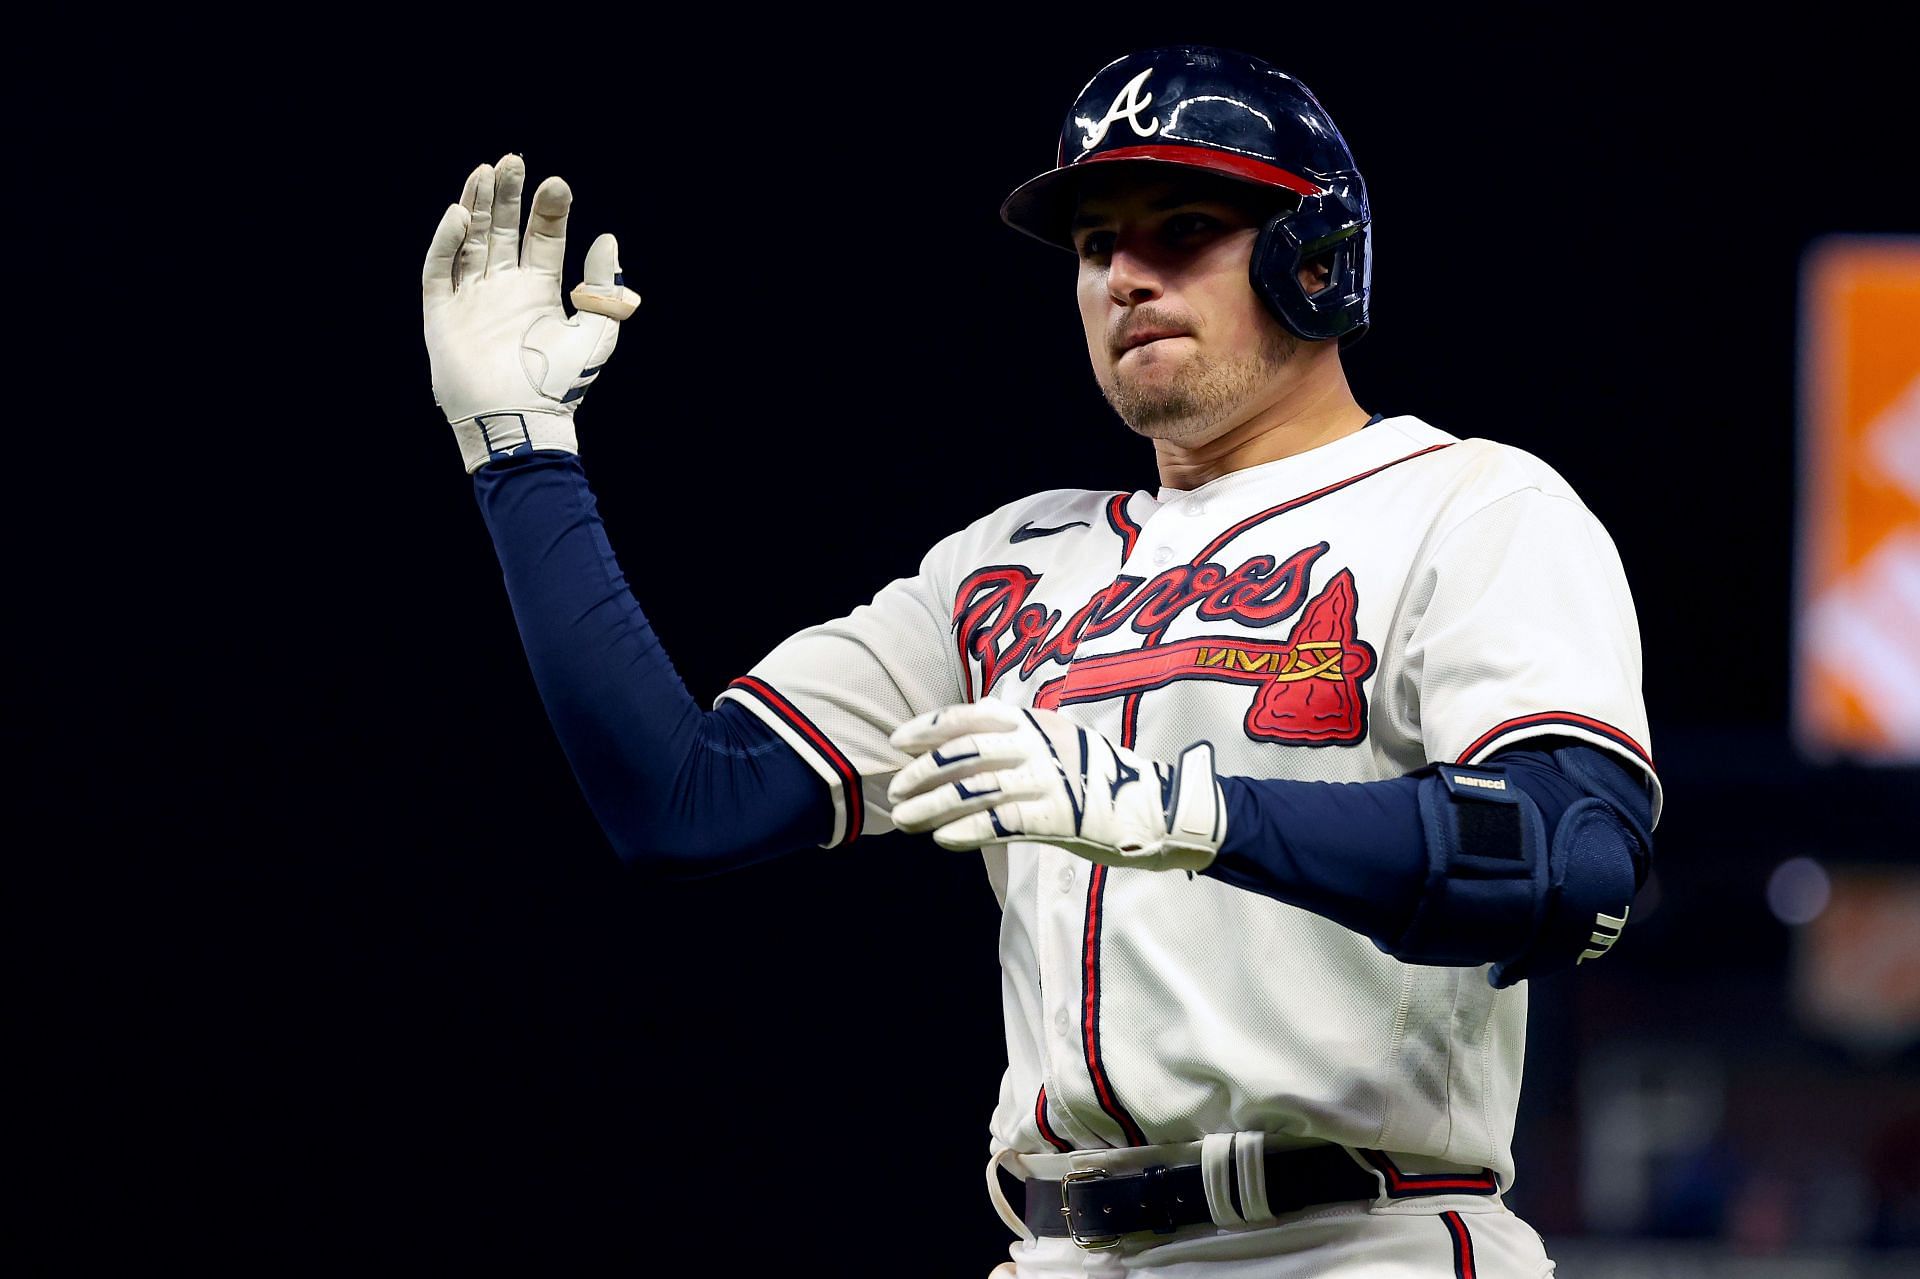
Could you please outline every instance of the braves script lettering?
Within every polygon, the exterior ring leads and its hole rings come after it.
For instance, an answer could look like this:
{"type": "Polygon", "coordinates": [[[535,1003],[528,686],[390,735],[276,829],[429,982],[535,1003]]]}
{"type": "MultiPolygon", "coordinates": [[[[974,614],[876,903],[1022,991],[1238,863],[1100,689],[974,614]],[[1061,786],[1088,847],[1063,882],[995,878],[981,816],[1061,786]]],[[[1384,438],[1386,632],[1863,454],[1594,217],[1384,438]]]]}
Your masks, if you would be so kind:
{"type": "Polygon", "coordinates": [[[1030,597],[1040,578],[1022,565],[998,565],[976,571],[957,590],[953,618],[963,662],[978,663],[982,698],[1011,670],[1030,680],[1047,662],[1067,667],[1066,673],[1043,683],[1035,692],[1032,705],[1049,708],[1147,693],[1179,681],[1197,679],[1250,685],[1255,691],[1243,727],[1256,740],[1315,745],[1352,744],[1365,736],[1366,718],[1363,682],[1375,665],[1374,651],[1354,631],[1358,603],[1351,570],[1340,569],[1317,596],[1306,602],[1310,571],[1329,546],[1323,541],[1280,561],[1269,555],[1255,555],[1230,572],[1215,562],[1173,567],[1151,579],[1123,576],[1095,594],[1069,618],[1030,597]],[[1190,638],[1162,644],[1167,626],[1190,607],[1200,620],[1265,629],[1297,615],[1299,619],[1283,641],[1256,640],[1242,635],[1190,638]],[[1144,637],[1141,647],[1078,658],[1080,643],[1112,633],[1125,625],[1144,637]]]}
{"type": "Polygon", "coordinates": [[[1123,575],[1090,598],[1063,625],[1061,612],[1027,598],[1039,579],[1023,566],[994,566],[977,571],[962,584],[956,596],[954,622],[964,656],[980,663],[982,695],[1016,664],[1028,678],[1045,662],[1069,663],[1082,641],[1106,635],[1131,622],[1132,629],[1145,636],[1162,629],[1184,610],[1197,606],[1196,616],[1207,621],[1230,620],[1254,627],[1269,627],[1297,612],[1304,598],[1309,568],[1329,547],[1323,542],[1299,551],[1283,562],[1270,555],[1255,555],[1230,572],[1217,562],[1175,566],[1148,580],[1123,575]]]}

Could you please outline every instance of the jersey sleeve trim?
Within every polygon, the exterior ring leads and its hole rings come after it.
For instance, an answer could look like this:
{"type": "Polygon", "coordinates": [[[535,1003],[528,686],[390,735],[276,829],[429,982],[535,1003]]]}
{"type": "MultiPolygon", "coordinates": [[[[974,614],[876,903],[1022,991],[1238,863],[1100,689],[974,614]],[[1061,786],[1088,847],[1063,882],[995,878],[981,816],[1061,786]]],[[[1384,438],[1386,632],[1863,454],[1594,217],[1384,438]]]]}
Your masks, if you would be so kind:
{"type": "Polygon", "coordinates": [[[1651,754],[1624,731],[1597,719],[1572,712],[1555,710],[1506,720],[1484,733],[1463,751],[1455,763],[1468,766],[1491,752],[1489,748],[1504,738],[1516,735],[1538,735],[1543,729],[1574,728],[1599,736],[1608,743],[1627,751],[1651,773],[1656,770],[1651,754]]]}
{"type": "Polygon", "coordinates": [[[1549,711],[1507,720],[1484,733],[1462,752],[1455,763],[1463,765],[1477,764],[1520,739],[1547,734],[1565,734],[1586,739],[1626,756],[1645,770],[1649,786],[1652,821],[1657,825],[1663,806],[1664,790],[1650,752],[1623,730],[1592,717],[1566,711],[1549,711]]]}
{"type": "Polygon", "coordinates": [[[742,676],[731,683],[722,695],[734,694],[791,745],[828,784],[834,807],[834,828],[832,837],[824,847],[835,847],[850,843],[861,834],[864,824],[864,805],[860,776],[850,761],[809,718],[777,691],[758,677],[742,676]]]}

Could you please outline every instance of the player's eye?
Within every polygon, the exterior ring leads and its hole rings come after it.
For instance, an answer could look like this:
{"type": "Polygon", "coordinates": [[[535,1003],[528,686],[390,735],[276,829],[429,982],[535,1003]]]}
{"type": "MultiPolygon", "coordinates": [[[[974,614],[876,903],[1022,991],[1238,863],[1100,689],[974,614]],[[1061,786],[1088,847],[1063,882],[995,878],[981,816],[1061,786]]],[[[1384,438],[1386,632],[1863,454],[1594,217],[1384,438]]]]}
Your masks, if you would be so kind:
{"type": "Polygon", "coordinates": [[[1177,240],[1203,233],[1219,225],[1217,219],[1200,212],[1187,211],[1176,213],[1163,224],[1163,232],[1169,240],[1177,240]]]}
{"type": "Polygon", "coordinates": [[[1084,233],[1079,241],[1078,250],[1079,255],[1084,261],[1104,258],[1110,255],[1115,241],[1115,233],[1109,230],[1092,230],[1084,233]]]}

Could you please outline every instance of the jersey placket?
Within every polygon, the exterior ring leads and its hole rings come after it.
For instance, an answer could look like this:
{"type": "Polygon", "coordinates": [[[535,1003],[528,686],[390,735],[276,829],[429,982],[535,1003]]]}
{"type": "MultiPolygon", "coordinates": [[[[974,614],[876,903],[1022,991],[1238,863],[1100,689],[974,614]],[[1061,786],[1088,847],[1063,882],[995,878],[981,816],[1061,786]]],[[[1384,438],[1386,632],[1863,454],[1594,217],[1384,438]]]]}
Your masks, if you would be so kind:
{"type": "Polygon", "coordinates": [[[1123,1126],[1101,1106],[1099,1085],[1089,1066],[1099,1058],[1091,1052],[1084,1014],[1085,990],[1081,977],[1084,956],[1083,923],[1088,897],[1089,867],[1074,856],[1043,845],[1026,845],[1023,849],[1037,860],[1034,885],[1042,1017],[1040,1036],[1043,1083],[1034,1114],[1043,1136],[1058,1148],[1063,1141],[1069,1149],[1130,1144],[1123,1126]]]}
{"type": "MultiPolygon", "coordinates": [[[[1109,867],[1046,849],[1040,877],[1042,990],[1049,1023],[1044,1038],[1049,1079],[1074,1081],[1072,1097],[1050,1092],[1045,1098],[1057,1117],[1063,1110],[1077,1125],[1098,1133],[1107,1144],[1137,1146],[1149,1143],[1113,1077],[1101,1010],[1104,942],[1109,930],[1109,867]],[[1057,877],[1060,892],[1049,891],[1049,877],[1057,877]],[[1078,1048],[1077,1060],[1070,1059],[1067,1048],[1078,1048]]],[[[1145,583],[1193,554],[1206,540],[1205,502],[1187,498],[1155,509],[1143,525],[1129,527],[1121,573],[1145,583]]],[[[1139,693],[1098,706],[1100,719],[1118,714],[1120,722],[1103,726],[1131,748],[1138,733],[1139,693]]],[[[1119,649],[1138,645],[1142,640],[1130,625],[1116,634],[1119,649]]],[[[1132,523],[1122,502],[1109,515],[1120,520],[1116,531],[1132,523]]],[[[1082,706],[1075,713],[1092,720],[1095,706],[1082,706]]]]}
{"type": "MultiPolygon", "coordinates": [[[[1071,1078],[1077,1086],[1074,1095],[1049,1094],[1047,1100],[1094,1128],[1112,1145],[1148,1145],[1148,1140],[1124,1100],[1125,1080],[1115,1081],[1101,1010],[1104,950],[1113,905],[1108,889],[1110,867],[1092,864],[1083,870],[1087,885],[1079,897],[1078,919],[1070,925],[1059,905],[1042,910],[1042,986],[1049,1025],[1043,1034],[1051,1079],[1071,1078]],[[1075,1039],[1067,1017],[1076,1017],[1081,1068],[1064,1077],[1058,1047],[1075,1039]],[[1078,989],[1078,1006],[1069,1015],[1062,1001],[1062,987],[1078,989]],[[1077,966],[1077,983],[1066,977],[1068,961],[1077,966]]],[[[1231,485],[1212,494],[1187,494],[1157,506],[1127,540],[1122,575],[1140,582],[1140,591],[1176,565],[1200,566],[1251,529],[1428,449],[1249,514],[1235,509],[1231,485]]],[[[1138,748],[1144,690],[1103,702],[1080,704],[1074,712],[1131,748],[1138,748]]],[[[1147,628],[1130,623],[1097,647],[1106,652],[1154,648],[1164,640],[1173,624],[1172,618],[1147,628]]],[[[1128,524],[1126,504],[1115,503],[1108,515],[1128,524]]],[[[1076,662],[1097,655],[1081,651],[1076,662]]],[[[1153,1081],[1136,1081],[1149,1089],[1153,1081]]]]}

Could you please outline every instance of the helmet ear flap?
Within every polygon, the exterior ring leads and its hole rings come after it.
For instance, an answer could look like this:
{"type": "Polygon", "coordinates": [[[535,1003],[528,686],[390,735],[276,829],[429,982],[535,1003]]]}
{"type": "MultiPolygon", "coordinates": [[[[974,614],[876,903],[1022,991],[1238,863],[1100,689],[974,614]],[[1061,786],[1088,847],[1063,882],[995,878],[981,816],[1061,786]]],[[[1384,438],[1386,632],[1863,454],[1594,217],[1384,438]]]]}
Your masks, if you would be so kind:
{"type": "Polygon", "coordinates": [[[1344,348],[1365,332],[1370,278],[1369,227],[1364,221],[1336,234],[1331,243],[1323,236],[1303,245],[1300,233],[1302,220],[1297,211],[1288,210],[1269,220],[1256,243],[1249,268],[1253,287],[1271,312],[1295,335],[1314,342],[1338,338],[1344,348]],[[1327,284],[1312,293],[1300,281],[1301,270],[1317,261],[1327,265],[1327,284]]]}
{"type": "Polygon", "coordinates": [[[1342,280],[1351,297],[1346,306],[1358,315],[1358,323],[1339,338],[1343,349],[1364,336],[1368,325],[1368,306],[1372,264],[1371,225],[1362,225],[1344,244],[1344,252],[1350,256],[1344,274],[1337,274],[1336,278],[1342,280]]]}
{"type": "Polygon", "coordinates": [[[1346,314],[1358,313],[1358,328],[1350,328],[1340,336],[1344,346],[1365,332],[1367,285],[1370,269],[1370,237],[1368,227],[1360,226],[1328,250],[1316,255],[1314,259],[1325,259],[1330,267],[1327,285],[1314,296],[1315,305],[1346,314]]]}

